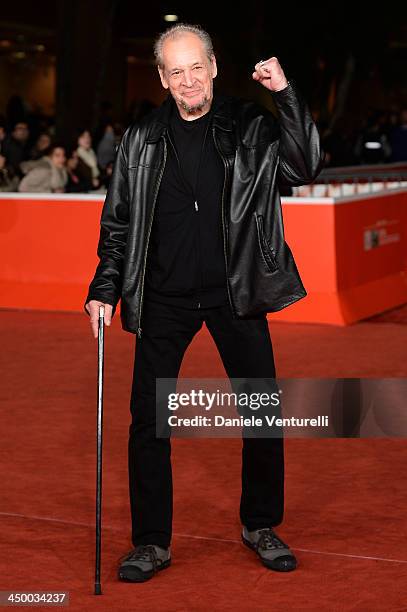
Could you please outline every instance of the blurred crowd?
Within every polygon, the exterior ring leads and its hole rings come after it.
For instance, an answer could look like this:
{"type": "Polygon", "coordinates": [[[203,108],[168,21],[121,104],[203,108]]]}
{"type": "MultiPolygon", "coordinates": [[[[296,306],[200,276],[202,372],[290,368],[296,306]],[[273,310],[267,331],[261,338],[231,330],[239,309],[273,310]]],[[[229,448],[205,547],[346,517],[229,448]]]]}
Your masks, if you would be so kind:
{"type": "Polygon", "coordinates": [[[122,134],[121,126],[106,123],[95,145],[90,129],[84,128],[78,130],[74,142],[70,145],[57,142],[54,137],[52,128],[40,132],[33,139],[27,122],[17,121],[8,129],[5,121],[0,119],[0,191],[6,192],[17,191],[21,192],[68,193],[105,192],[109,183],[117,146],[122,134]]]}
{"type": "Polygon", "coordinates": [[[377,110],[373,109],[368,112],[362,127],[351,128],[348,118],[344,117],[337,121],[333,129],[323,125],[319,125],[323,147],[326,153],[326,166],[335,167],[357,165],[384,164],[388,163],[407,162],[407,108],[399,110],[377,110]]]}
{"type": "MultiPolygon", "coordinates": [[[[6,115],[0,118],[0,191],[5,192],[75,193],[106,192],[112,172],[116,151],[123,132],[123,126],[112,121],[110,117],[103,117],[94,133],[87,127],[79,129],[70,144],[58,142],[55,138],[55,129],[52,119],[41,117],[34,119],[23,113],[22,99],[15,99],[13,103],[8,105],[6,115]]],[[[336,167],[363,164],[380,164],[407,161],[407,108],[400,111],[370,111],[361,129],[352,131],[344,118],[336,122],[334,129],[319,124],[323,147],[326,154],[326,167],[336,167]]],[[[127,124],[139,118],[151,110],[154,106],[146,100],[130,109],[127,124]]]]}

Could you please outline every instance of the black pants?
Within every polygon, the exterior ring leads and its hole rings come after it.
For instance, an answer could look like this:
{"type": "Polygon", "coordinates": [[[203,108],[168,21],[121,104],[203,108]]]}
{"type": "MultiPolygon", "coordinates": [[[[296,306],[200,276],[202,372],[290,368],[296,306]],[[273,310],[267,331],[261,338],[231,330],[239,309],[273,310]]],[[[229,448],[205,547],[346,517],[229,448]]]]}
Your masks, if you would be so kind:
{"type": "MultiPolygon", "coordinates": [[[[229,378],[275,378],[275,370],[272,346],[266,316],[261,315],[248,319],[233,319],[229,305],[198,310],[192,310],[149,301],[144,303],[142,321],[142,338],[137,338],[130,409],[132,416],[128,448],[129,468],[129,487],[132,522],[132,541],[134,546],[141,544],[155,544],[165,548],[170,545],[172,530],[172,494],[171,447],[170,438],[156,438],[156,417],[155,390],[156,378],[177,378],[184,353],[194,336],[205,322],[215,342],[229,378]]],[[[283,438],[242,438],[242,489],[240,507],[240,520],[250,530],[279,525],[283,517],[284,495],[284,461],[283,438]]]]}

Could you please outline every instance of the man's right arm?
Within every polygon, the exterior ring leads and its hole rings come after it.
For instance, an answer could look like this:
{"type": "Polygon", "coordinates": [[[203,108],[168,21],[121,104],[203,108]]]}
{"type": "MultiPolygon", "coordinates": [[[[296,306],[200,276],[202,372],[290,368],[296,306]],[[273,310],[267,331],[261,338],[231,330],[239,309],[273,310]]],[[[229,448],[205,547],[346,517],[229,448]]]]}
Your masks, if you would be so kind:
{"type": "Polygon", "coordinates": [[[84,308],[91,318],[92,329],[95,337],[97,336],[99,309],[100,304],[105,305],[105,322],[109,324],[121,295],[123,262],[126,246],[129,222],[128,180],[127,174],[128,142],[130,128],[128,128],[122,138],[115,161],[111,179],[101,215],[100,228],[100,234],[97,251],[98,256],[100,260],[93,279],[90,285],[84,308]]]}

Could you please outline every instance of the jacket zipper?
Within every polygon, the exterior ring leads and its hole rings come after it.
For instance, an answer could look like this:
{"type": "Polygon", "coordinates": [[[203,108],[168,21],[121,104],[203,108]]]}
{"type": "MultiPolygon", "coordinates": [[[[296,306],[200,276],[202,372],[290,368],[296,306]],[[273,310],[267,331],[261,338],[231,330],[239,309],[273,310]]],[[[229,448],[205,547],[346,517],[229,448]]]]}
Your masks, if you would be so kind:
{"type": "Polygon", "coordinates": [[[142,309],[143,305],[144,283],[147,255],[148,251],[148,247],[150,236],[153,220],[155,207],[159,189],[164,171],[166,163],[167,155],[167,144],[164,136],[162,136],[164,145],[164,160],[157,183],[150,220],[144,259],[141,290],[140,305],[139,318],[138,322],[137,335],[140,339],[142,334],[141,321],[142,309]]]}
{"type": "Polygon", "coordinates": [[[223,156],[219,148],[215,135],[215,127],[213,127],[212,130],[215,146],[223,162],[225,170],[225,176],[222,193],[221,206],[222,225],[223,239],[224,255],[226,274],[226,281],[228,296],[232,312],[236,318],[236,314],[232,300],[230,291],[228,273],[227,257],[226,248],[226,233],[224,217],[224,198],[225,188],[227,180],[228,174],[228,169],[227,162],[223,156]]]}

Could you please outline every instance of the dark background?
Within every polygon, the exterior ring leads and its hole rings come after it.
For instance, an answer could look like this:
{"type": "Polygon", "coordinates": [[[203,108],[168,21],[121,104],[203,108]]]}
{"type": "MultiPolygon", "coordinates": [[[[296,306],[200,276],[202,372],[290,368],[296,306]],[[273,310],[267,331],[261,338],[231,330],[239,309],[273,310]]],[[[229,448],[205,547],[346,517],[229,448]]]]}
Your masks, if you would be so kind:
{"type": "Polygon", "coordinates": [[[176,13],[182,22],[199,23],[212,35],[219,66],[217,86],[228,93],[257,99],[267,106],[271,103],[266,91],[250,79],[255,61],[277,55],[289,78],[294,78],[307,98],[316,119],[323,126],[340,126],[352,130],[361,125],[369,113],[376,109],[399,110],[407,105],[407,29],[406,10],[400,3],[387,2],[379,6],[372,3],[290,2],[267,2],[263,0],[236,3],[208,1],[203,3],[113,0],[66,0],[29,2],[2,3],[0,18],[0,114],[5,114],[9,96],[20,95],[32,111],[55,117],[58,138],[67,138],[81,124],[95,129],[104,114],[125,125],[146,100],[158,105],[164,96],[153,61],[152,46],[155,36],[168,26],[162,17],[166,13],[176,13]]]}

